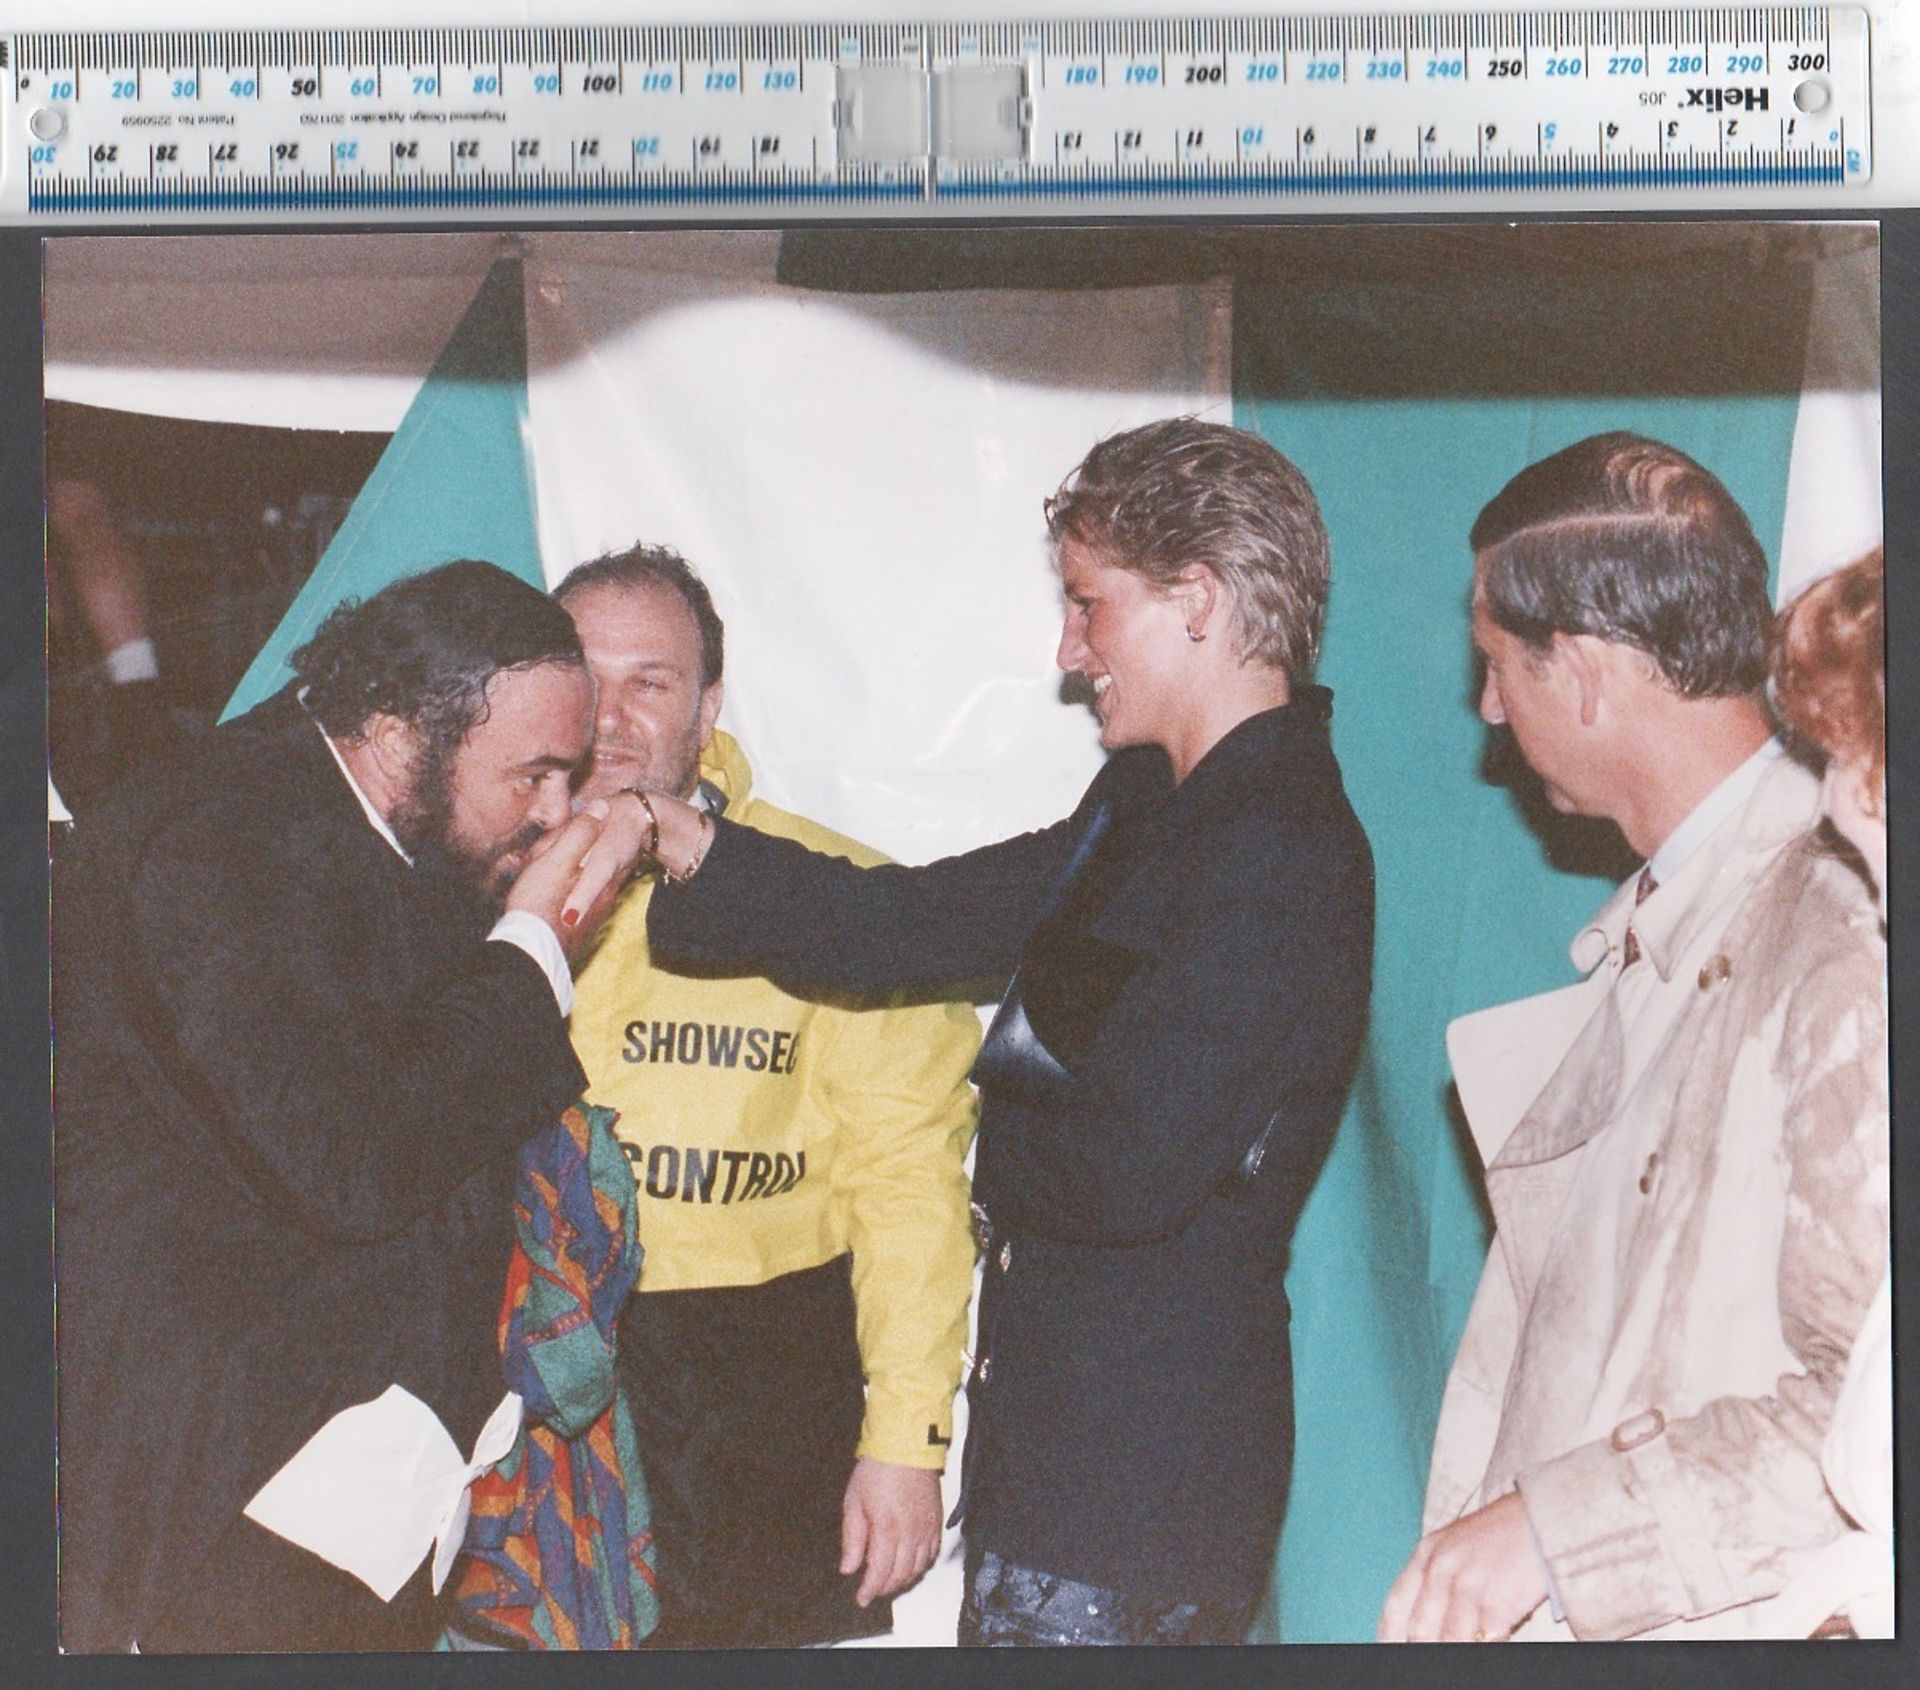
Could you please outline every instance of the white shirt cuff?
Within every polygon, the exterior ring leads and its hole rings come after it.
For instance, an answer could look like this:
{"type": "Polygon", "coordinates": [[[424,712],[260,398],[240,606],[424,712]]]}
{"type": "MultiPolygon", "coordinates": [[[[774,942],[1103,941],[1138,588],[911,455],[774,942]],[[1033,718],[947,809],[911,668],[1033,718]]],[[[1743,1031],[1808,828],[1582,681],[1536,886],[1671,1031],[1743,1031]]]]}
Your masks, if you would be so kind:
{"type": "Polygon", "coordinates": [[[548,979],[561,1015],[570,1015],[574,1000],[574,988],[570,968],[557,937],[545,921],[527,910],[511,910],[503,915],[489,933],[488,939],[513,944],[539,964],[548,979]]]}

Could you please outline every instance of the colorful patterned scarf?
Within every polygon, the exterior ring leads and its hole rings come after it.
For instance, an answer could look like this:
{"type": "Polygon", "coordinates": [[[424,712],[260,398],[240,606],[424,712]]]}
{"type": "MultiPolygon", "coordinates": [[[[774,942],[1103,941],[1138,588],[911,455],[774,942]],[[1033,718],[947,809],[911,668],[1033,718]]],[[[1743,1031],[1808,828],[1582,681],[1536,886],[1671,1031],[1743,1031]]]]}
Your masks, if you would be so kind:
{"type": "Polygon", "coordinates": [[[505,1383],[524,1398],[526,1420],[512,1453],[473,1486],[471,1517],[456,1591],[459,1613],[441,1644],[450,1649],[621,1649],[637,1647],[659,1621],[649,1516],[631,1414],[614,1378],[615,1325],[641,1270],[633,1176],[611,1130],[616,1112],[583,1104],[570,1109],[522,1150],[515,1195],[516,1240],[500,1319],[505,1383]]]}

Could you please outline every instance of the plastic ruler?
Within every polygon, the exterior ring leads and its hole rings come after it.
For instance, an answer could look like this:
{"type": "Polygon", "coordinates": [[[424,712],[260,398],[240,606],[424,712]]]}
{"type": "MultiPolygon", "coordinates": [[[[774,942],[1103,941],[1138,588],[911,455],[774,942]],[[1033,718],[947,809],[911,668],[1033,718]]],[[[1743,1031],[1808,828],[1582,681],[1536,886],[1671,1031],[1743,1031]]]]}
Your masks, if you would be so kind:
{"type": "Polygon", "coordinates": [[[496,209],[580,217],[761,217],[1154,211],[1199,198],[1254,209],[1381,193],[1445,203],[1463,193],[1662,189],[1865,185],[1872,173],[1868,16],[1858,6],[868,25],[675,26],[0,35],[0,219],[54,224],[127,218],[296,219],[332,213],[469,219],[496,209]]]}

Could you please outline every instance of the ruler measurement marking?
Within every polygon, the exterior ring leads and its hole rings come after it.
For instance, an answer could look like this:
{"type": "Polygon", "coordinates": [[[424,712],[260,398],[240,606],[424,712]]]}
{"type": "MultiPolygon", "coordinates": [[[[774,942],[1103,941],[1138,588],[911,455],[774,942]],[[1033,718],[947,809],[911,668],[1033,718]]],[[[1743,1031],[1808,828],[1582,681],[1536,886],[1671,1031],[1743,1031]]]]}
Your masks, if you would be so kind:
{"type": "MultiPolygon", "coordinates": [[[[733,201],[799,172],[800,144],[820,186],[862,190],[869,175],[924,198],[1114,193],[1317,191],[1347,182],[1330,137],[1351,129],[1355,177],[1498,190],[1529,161],[1549,178],[1634,187],[1645,177],[1625,102],[1602,114],[1561,100],[1576,89],[1641,90],[1641,113],[1655,123],[1654,156],[1668,176],[1688,157],[1764,182],[1802,158],[1857,182],[1871,173],[1864,144],[1848,173],[1847,129],[1865,98],[1864,32],[1849,18],[1845,75],[1834,59],[1835,14],[1830,8],[1742,10],[1234,20],[934,28],[549,30],[23,37],[7,65],[18,110],[28,104],[24,66],[70,64],[73,116],[90,125],[116,61],[133,72],[136,106],[173,97],[203,105],[206,65],[253,57],[249,107],[262,110],[267,65],[308,73],[307,110],[339,118],[359,66],[385,100],[385,68],[434,56],[434,85],[416,96],[458,127],[445,82],[450,47],[494,80],[473,92],[512,116],[505,174],[490,169],[480,138],[451,132],[449,165],[479,190],[506,179],[538,186],[546,203],[594,199],[610,159],[588,143],[605,118],[568,98],[600,91],[626,96],[626,64],[671,60],[678,72],[665,126],[697,133],[685,169],[662,172],[662,188],[709,185],[733,201]],[[1008,65],[1020,78],[1015,134],[989,162],[936,152],[859,164],[839,157],[835,98],[774,100],[818,88],[815,60],[831,68],[906,62],[930,80],[959,65],[1008,65]],[[1793,94],[1773,76],[1807,74],[1773,48],[1818,56],[1829,85],[1829,148],[1785,109],[1793,94]],[[1711,86],[1713,131],[1666,117],[1705,100],[1673,101],[1690,72],[1706,83],[1761,72],[1769,82],[1725,103],[1711,86]],[[534,61],[554,65],[557,99],[522,112],[510,87],[534,61]],[[1106,125],[1114,142],[1104,171],[1067,138],[1106,125]],[[1779,106],[1773,159],[1745,120],[1765,110],[1770,92],[1779,106]],[[730,79],[688,86],[689,61],[733,71],[730,79]],[[1093,86],[1062,82],[1070,57],[1094,63],[1093,86]],[[1584,115],[1596,145],[1590,158],[1565,150],[1584,115]],[[1277,66],[1270,91],[1246,68],[1255,54],[1277,66]],[[1295,130],[1292,167],[1264,132],[1295,130]],[[749,50],[758,48],[769,67],[748,93],[749,50]],[[584,86],[592,64],[611,69],[609,89],[584,86]],[[194,64],[193,89],[180,91],[174,68],[194,64]],[[751,114],[743,137],[724,107],[751,114]],[[1435,74],[1441,59],[1458,59],[1457,76],[1435,74]],[[1309,104],[1272,103],[1281,88],[1309,104]],[[1114,58],[1136,73],[1112,80],[1114,58]]],[[[266,150],[267,178],[290,192],[309,177],[317,200],[419,182],[415,147],[390,140],[383,163],[330,149],[326,171],[300,155],[298,132],[266,150]]],[[[98,126],[36,154],[25,188],[31,209],[64,207],[72,184],[122,179],[131,205],[169,159],[150,152],[144,179],[127,158],[93,151],[98,126]]],[[[193,178],[168,172],[167,205],[192,200],[193,178]]],[[[208,190],[236,168],[208,147],[208,190]]],[[[639,177],[648,156],[630,134],[627,177],[639,177]]],[[[233,133],[258,148],[246,124],[233,133]]]]}

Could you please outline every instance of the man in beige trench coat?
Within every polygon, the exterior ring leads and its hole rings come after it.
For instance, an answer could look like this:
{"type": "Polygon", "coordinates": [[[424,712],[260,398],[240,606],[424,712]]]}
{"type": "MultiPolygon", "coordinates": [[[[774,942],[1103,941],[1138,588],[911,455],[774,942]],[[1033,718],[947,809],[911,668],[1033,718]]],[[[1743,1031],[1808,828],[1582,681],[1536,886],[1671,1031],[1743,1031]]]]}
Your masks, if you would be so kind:
{"type": "Polygon", "coordinates": [[[1845,1522],[1821,1479],[1820,1448],[1848,1353],[1884,1269],[1887,1190],[1884,952],[1865,881],[1818,829],[1819,783],[1772,739],[1762,699],[1769,614],[1766,563],[1744,516],[1715,477],[1669,447],[1619,433],[1586,440],[1526,469],[1486,508],[1475,527],[1474,639],[1488,667],[1480,714],[1508,729],[1559,811],[1611,819],[1647,862],[1573,940],[1582,984],[1456,1020],[1447,1041],[1460,1096],[1482,1158],[1497,1234],[1442,1403],[1421,1542],[1387,1599],[1380,1630],[1386,1640],[1775,1636],[1768,1601],[1845,1522]]]}

